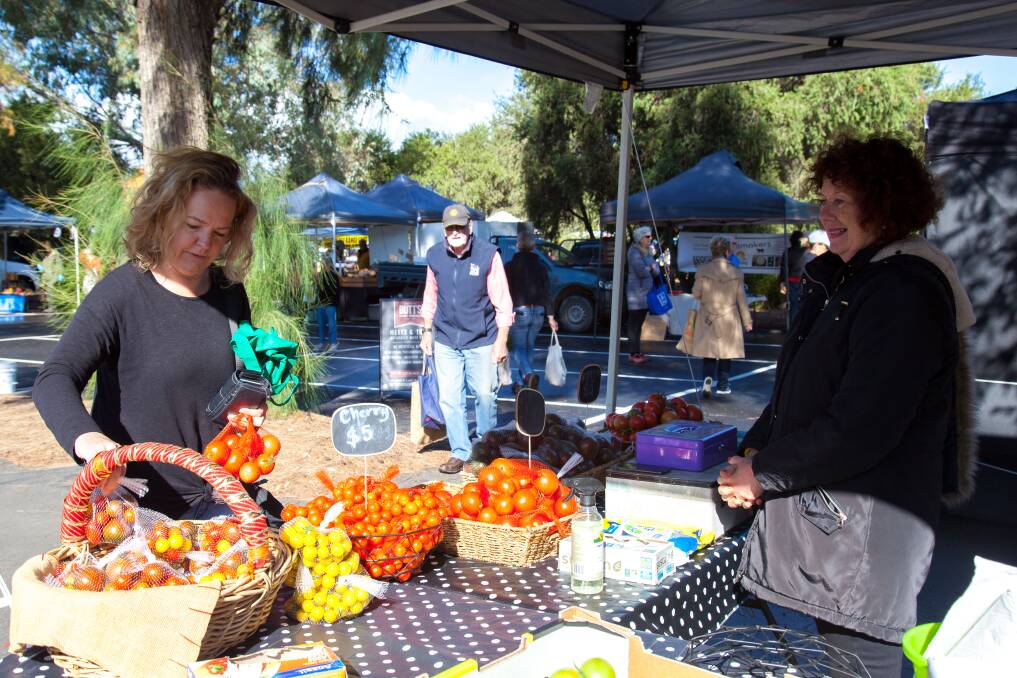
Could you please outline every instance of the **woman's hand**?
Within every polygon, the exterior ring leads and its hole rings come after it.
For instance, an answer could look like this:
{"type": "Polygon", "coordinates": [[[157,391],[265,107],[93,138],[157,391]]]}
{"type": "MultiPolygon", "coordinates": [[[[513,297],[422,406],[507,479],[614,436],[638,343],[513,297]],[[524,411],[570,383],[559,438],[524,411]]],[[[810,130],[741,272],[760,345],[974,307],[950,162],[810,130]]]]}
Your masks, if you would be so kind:
{"type": "MultiPolygon", "coordinates": [[[[74,453],[87,464],[99,453],[120,447],[120,445],[100,432],[89,432],[79,435],[76,439],[74,445],[74,453]]],[[[104,480],[101,486],[101,491],[104,496],[108,495],[117,488],[121,479],[125,476],[126,465],[114,469],[108,478],[104,480]]]]}
{"type": "Polygon", "coordinates": [[[548,323],[553,332],[558,332],[558,324],[554,316],[548,316],[548,323]]]}
{"type": "Polygon", "coordinates": [[[255,428],[260,428],[263,426],[267,412],[267,406],[263,406],[258,408],[240,408],[237,414],[227,414],[230,423],[236,425],[242,415],[247,415],[251,417],[255,428]]]}
{"type": "Polygon", "coordinates": [[[729,466],[721,470],[718,480],[718,491],[722,499],[732,508],[740,508],[749,509],[756,505],[762,505],[763,490],[756,479],[752,467],[752,458],[733,456],[728,459],[729,466]]]}

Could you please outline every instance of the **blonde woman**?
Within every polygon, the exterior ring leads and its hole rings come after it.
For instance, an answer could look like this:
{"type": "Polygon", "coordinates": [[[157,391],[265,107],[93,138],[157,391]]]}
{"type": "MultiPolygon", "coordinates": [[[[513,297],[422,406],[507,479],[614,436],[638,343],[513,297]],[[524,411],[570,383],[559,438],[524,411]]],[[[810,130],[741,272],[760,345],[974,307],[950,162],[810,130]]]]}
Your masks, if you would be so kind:
{"type": "Polygon", "coordinates": [[[691,354],[704,358],[704,380],[702,390],[704,397],[711,397],[715,381],[717,394],[727,394],[731,392],[729,380],[731,359],[744,358],[744,344],[743,329],[747,332],[753,329],[744,290],[744,273],[727,259],[730,253],[730,241],[718,235],[710,241],[711,260],[697,269],[692,294],[701,303],[696,321],[691,354]]]}
{"type": "Polygon", "coordinates": [[[642,326],[648,312],[647,295],[653,287],[655,275],[659,275],[659,268],[650,251],[652,240],[652,229],[646,225],[635,229],[632,242],[627,253],[626,301],[628,310],[627,331],[628,339],[629,361],[640,365],[649,359],[641,351],[640,343],[642,326]]]}
{"type": "MultiPolygon", "coordinates": [[[[162,442],[201,451],[220,428],[204,413],[206,404],[236,368],[230,344],[231,322],[250,321],[250,307],[242,281],[251,260],[255,206],[239,187],[240,167],[227,156],[192,148],[179,148],[161,155],[136,197],[124,238],[130,261],[109,272],[85,298],[35,381],[32,398],[58,443],[81,465],[101,451],[136,442],[162,442]],[[96,389],[91,414],[84,408],[80,393],[95,373],[96,389]]],[[[203,519],[222,512],[223,505],[213,502],[210,486],[176,465],[132,463],[128,474],[148,480],[149,491],[140,503],[175,518],[203,519]]],[[[265,411],[253,410],[260,423],[265,411]]]]}

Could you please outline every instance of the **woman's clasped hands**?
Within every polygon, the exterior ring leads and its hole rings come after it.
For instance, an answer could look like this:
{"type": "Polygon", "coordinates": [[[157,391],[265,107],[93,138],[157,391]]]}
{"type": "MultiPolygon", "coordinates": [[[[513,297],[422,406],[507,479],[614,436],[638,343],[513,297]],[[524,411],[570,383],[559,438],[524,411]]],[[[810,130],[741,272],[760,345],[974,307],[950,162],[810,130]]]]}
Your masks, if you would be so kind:
{"type": "Polygon", "coordinates": [[[754,474],[750,457],[733,456],[727,459],[729,465],[721,470],[718,479],[718,491],[722,500],[731,508],[750,509],[763,503],[763,490],[754,474]]]}

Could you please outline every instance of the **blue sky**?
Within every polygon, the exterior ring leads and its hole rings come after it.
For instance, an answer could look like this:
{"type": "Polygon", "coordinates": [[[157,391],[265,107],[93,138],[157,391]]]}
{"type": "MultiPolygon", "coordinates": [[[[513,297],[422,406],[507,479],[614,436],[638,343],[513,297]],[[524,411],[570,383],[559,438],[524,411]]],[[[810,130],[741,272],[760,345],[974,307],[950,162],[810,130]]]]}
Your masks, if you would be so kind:
{"type": "MultiPolygon", "coordinates": [[[[412,132],[430,129],[453,134],[462,132],[474,124],[486,121],[495,113],[497,100],[511,96],[514,86],[515,69],[491,62],[422,45],[415,45],[409,59],[406,75],[391,83],[386,99],[392,112],[382,117],[373,111],[366,113],[362,125],[369,127],[377,127],[386,132],[396,148],[412,132]]],[[[997,57],[971,57],[936,62],[946,69],[946,83],[952,83],[971,73],[979,73],[984,83],[986,96],[1017,88],[1017,58],[997,57]]]]}

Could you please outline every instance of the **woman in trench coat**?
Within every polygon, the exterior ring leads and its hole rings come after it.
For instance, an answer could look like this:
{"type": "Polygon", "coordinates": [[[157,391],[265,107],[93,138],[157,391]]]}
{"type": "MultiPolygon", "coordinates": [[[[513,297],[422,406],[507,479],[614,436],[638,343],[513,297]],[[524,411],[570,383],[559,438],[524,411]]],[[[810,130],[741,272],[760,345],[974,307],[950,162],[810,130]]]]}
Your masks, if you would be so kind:
{"type": "Polygon", "coordinates": [[[744,273],[727,259],[730,252],[730,241],[719,235],[710,241],[712,260],[697,269],[692,294],[699,302],[699,310],[695,321],[691,354],[704,359],[704,380],[702,390],[704,397],[710,397],[716,384],[716,394],[727,394],[731,392],[729,381],[731,359],[744,358],[744,341],[743,330],[752,331],[752,322],[744,291],[744,273]]]}

